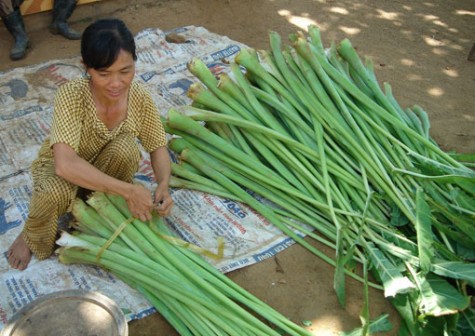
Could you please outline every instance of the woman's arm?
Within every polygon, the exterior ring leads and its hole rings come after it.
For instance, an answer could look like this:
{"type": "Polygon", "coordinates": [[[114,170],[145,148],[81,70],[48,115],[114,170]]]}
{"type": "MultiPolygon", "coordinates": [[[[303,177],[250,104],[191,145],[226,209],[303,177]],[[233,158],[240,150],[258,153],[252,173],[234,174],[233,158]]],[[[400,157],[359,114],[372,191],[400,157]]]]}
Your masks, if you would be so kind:
{"type": "Polygon", "coordinates": [[[166,146],[161,146],[156,149],[150,153],[151,162],[157,184],[158,184],[155,193],[155,200],[156,208],[155,208],[160,216],[167,216],[170,212],[173,205],[173,201],[169,193],[169,182],[171,174],[171,164],[169,154],[166,146]]]}
{"type": "Polygon", "coordinates": [[[91,190],[120,195],[126,200],[130,211],[137,218],[143,221],[150,220],[153,207],[153,203],[150,191],[140,185],[125,182],[110,176],[104,173],[85,160],[78,156],[74,150],[69,145],[62,143],[58,143],[53,145],[55,169],[56,174],[73,184],[91,190]]]}

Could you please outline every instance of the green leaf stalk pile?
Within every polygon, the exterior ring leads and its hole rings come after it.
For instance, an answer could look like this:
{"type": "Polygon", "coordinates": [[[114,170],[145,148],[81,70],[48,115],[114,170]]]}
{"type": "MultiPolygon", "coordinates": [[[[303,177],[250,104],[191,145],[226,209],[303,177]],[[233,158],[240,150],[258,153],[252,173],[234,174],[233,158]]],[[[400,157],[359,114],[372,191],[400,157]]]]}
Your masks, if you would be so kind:
{"type": "MultiPolygon", "coordinates": [[[[190,87],[188,94],[193,101],[192,106],[171,109],[164,123],[168,133],[175,136],[168,146],[179,155],[179,163],[173,165],[172,187],[200,190],[245,203],[310,251],[335,267],[334,288],[341,304],[345,305],[345,277],[350,276],[382,290],[402,316],[401,335],[466,335],[467,330],[475,334],[475,314],[471,308],[469,290],[475,285],[475,172],[471,169],[473,156],[445,153],[429,135],[430,124],[427,113],[419,106],[404,108],[397,103],[389,84],[379,85],[371,61],[362,62],[348,39],[324,49],[318,28],[310,26],[307,34],[290,35],[288,45],[284,45],[276,32],[270,32],[270,50],[242,49],[230,65],[230,72],[216,78],[199,58],[190,61],[188,68],[199,80],[190,87]],[[330,258],[296,234],[297,230],[334,249],[335,255],[330,258]],[[349,268],[356,260],[377,279],[370,283],[366,274],[358,275],[349,268]]],[[[362,309],[363,334],[370,333],[368,309],[362,309]]]]}
{"type": "Polygon", "coordinates": [[[197,254],[182,244],[178,244],[160,217],[155,216],[149,224],[133,218],[123,197],[96,192],[85,202],[79,199],[74,200],[73,210],[76,232],[72,235],[65,232],[58,241],[60,247],[58,251],[60,262],[67,264],[78,263],[96,265],[108,270],[126,283],[140,291],[170,323],[180,335],[200,335],[204,336],[219,335],[251,336],[260,335],[312,335],[308,331],[293,322],[236,284],[197,254]]]}

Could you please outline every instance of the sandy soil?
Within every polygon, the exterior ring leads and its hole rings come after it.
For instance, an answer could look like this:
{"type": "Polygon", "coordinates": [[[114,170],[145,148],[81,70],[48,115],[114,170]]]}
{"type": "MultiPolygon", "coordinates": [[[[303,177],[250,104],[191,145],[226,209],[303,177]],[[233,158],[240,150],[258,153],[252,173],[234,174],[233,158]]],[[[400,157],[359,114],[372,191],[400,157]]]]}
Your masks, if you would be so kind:
{"type": "MultiPolygon", "coordinates": [[[[404,108],[418,103],[429,113],[432,136],[443,149],[464,152],[475,152],[475,96],[474,92],[475,63],[466,60],[475,38],[475,4],[473,0],[439,1],[315,0],[264,0],[258,1],[202,0],[146,1],[110,0],[78,7],[71,20],[75,28],[82,29],[97,17],[116,16],[125,20],[134,33],[146,28],[155,27],[165,30],[187,25],[203,26],[209,30],[257,48],[268,49],[268,30],[277,31],[284,37],[313,23],[319,25],[326,47],[348,36],[361,55],[369,56],[374,62],[378,79],[390,83],[397,99],[404,108]]],[[[351,280],[347,282],[348,304],[340,308],[332,287],[333,268],[298,246],[293,246],[271,259],[228,274],[232,279],[297,323],[307,320],[313,321],[309,329],[316,335],[337,335],[339,331],[359,326],[359,314],[362,303],[362,285],[351,280]]],[[[11,40],[4,27],[0,28],[0,71],[27,65],[40,63],[51,59],[75,56],[79,53],[79,43],[51,35],[46,28],[49,21],[49,12],[26,17],[26,24],[33,46],[25,60],[11,62],[8,55],[11,40]]],[[[158,313],[130,324],[130,335],[176,335],[158,313]]],[[[378,290],[372,290],[370,298],[372,317],[388,312],[395,327],[389,335],[395,335],[399,319],[393,308],[378,290]]],[[[320,248],[330,254],[334,252],[320,248]]]]}

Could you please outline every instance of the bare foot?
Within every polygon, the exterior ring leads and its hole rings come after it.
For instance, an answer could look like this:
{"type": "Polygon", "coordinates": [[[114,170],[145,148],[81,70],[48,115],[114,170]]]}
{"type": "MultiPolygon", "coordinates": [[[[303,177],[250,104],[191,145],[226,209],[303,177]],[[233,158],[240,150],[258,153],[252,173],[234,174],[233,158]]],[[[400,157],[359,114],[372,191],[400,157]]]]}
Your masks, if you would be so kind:
{"type": "Polygon", "coordinates": [[[10,266],[15,269],[22,270],[26,269],[31,259],[32,253],[26,243],[21,233],[20,233],[9,249],[7,255],[10,266]]]}

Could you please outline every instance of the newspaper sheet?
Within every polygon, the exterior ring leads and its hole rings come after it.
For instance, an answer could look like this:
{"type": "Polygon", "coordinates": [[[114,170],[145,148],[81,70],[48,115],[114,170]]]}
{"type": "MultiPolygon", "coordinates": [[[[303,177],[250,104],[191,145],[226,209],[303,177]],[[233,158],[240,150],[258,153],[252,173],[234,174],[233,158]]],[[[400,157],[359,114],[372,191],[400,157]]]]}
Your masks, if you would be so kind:
{"type": "MultiPolygon", "coordinates": [[[[110,297],[121,307],[129,321],[149,315],[155,311],[150,303],[138,293],[110,274],[99,268],[85,265],[62,265],[55,255],[42,262],[33,259],[26,271],[19,271],[9,268],[6,257],[7,250],[21,230],[27,216],[32,183],[29,173],[29,167],[50,127],[54,94],[59,85],[84,74],[79,57],[69,59],[55,60],[39,65],[11,70],[0,74],[0,250],[0,329],[24,306],[39,296],[62,290],[75,289],[85,289],[98,291],[110,297]]],[[[210,251],[216,251],[218,238],[224,238],[224,257],[219,260],[208,260],[224,273],[261,261],[292,245],[294,241],[270,224],[252,209],[240,203],[195,191],[177,189],[172,191],[175,207],[166,222],[181,238],[210,251]]],[[[136,36],[138,57],[137,66],[137,78],[148,86],[161,114],[165,116],[170,108],[192,103],[186,95],[187,88],[197,80],[187,69],[186,64],[193,57],[200,57],[215,74],[228,71],[230,61],[244,45],[208,31],[204,27],[187,26],[173,30],[187,39],[184,43],[168,43],[165,38],[168,33],[157,29],[146,29],[136,36]]],[[[148,158],[144,157],[136,176],[137,180],[152,188],[152,171],[148,158]]],[[[69,219],[65,216],[60,224],[65,225],[69,219]]]]}

